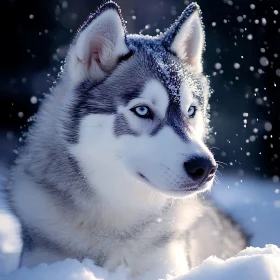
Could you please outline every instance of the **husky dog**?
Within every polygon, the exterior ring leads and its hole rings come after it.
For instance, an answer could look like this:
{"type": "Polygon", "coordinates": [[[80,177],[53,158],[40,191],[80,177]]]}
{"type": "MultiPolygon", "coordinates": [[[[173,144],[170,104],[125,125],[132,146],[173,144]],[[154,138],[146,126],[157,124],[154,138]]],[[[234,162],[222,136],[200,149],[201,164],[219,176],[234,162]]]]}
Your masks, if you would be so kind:
{"type": "Polygon", "coordinates": [[[13,168],[8,187],[11,206],[21,223],[24,246],[20,266],[32,267],[40,263],[50,263],[68,258],[82,259],[89,258],[96,264],[112,270],[123,264],[130,268],[134,275],[141,275],[159,268],[163,275],[167,273],[182,274],[189,268],[186,253],[186,233],[202,212],[202,205],[195,195],[211,188],[217,166],[212,154],[203,142],[207,133],[209,87],[207,79],[202,73],[202,55],[204,48],[204,33],[199,6],[194,3],[190,4],[173,25],[165,32],[155,37],[139,35],[128,35],[120,9],[115,2],[107,2],[91,15],[80,29],[69,50],[62,73],[56,86],[44,101],[28,134],[25,145],[13,168]]]}

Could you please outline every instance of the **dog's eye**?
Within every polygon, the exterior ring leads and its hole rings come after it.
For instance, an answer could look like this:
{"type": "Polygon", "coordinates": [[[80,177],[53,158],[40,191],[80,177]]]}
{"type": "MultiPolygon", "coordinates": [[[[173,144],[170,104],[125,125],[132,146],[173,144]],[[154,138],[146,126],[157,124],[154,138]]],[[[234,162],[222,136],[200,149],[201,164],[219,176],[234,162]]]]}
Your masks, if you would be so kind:
{"type": "Polygon", "coordinates": [[[196,107],[194,106],[190,106],[188,110],[188,115],[191,119],[192,118],[195,116],[196,112],[196,107]]]}
{"type": "Polygon", "coordinates": [[[137,106],[139,107],[132,108],[131,111],[135,113],[138,117],[145,118],[151,118],[152,115],[150,110],[149,107],[145,106],[137,106]]]}

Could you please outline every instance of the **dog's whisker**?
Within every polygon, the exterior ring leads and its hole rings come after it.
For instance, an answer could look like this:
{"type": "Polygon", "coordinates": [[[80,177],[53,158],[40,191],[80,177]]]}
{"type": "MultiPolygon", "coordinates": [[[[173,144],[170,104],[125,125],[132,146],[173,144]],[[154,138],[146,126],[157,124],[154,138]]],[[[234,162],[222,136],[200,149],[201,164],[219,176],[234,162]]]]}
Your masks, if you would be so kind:
{"type": "Polygon", "coordinates": [[[224,162],[216,160],[217,163],[226,165],[227,167],[228,165],[228,164],[224,162]]]}
{"type": "Polygon", "coordinates": [[[209,150],[215,149],[220,150],[220,148],[216,147],[210,147],[209,150]]]}
{"type": "Polygon", "coordinates": [[[222,176],[222,174],[217,168],[216,172],[216,176],[218,174],[222,176]]]}

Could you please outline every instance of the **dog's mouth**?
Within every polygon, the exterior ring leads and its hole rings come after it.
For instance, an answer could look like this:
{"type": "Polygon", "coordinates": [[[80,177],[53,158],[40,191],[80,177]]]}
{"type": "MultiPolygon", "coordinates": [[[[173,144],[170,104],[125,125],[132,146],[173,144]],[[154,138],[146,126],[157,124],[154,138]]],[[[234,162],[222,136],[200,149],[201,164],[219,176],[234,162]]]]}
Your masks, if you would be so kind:
{"type": "Polygon", "coordinates": [[[208,182],[209,183],[211,182],[212,178],[209,180],[203,180],[202,182],[198,183],[193,183],[187,184],[184,186],[180,186],[178,190],[178,191],[182,191],[193,192],[203,191],[209,187],[209,186],[208,182]]]}
{"type": "Polygon", "coordinates": [[[180,194],[180,193],[183,194],[188,194],[196,192],[200,190],[200,189],[199,185],[195,184],[188,184],[175,189],[171,189],[168,191],[172,192],[180,194]]]}
{"type": "MultiPolygon", "coordinates": [[[[163,190],[162,191],[167,193],[172,196],[174,195],[180,197],[186,196],[200,192],[201,192],[208,188],[208,184],[206,183],[209,181],[204,181],[206,182],[198,183],[190,183],[183,185],[178,188],[163,190]]],[[[137,177],[140,178],[141,181],[143,181],[151,186],[152,186],[158,189],[143,173],[137,172],[137,177]]]]}
{"type": "Polygon", "coordinates": [[[179,191],[188,191],[186,192],[192,191],[196,191],[204,188],[204,184],[190,183],[179,187],[178,190],[179,191]]]}
{"type": "Polygon", "coordinates": [[[205,183],[202,184],[187,184],[178,188],[174,189],[170,189],[167,191],[168,195],[179,198],[183,198],[188,196],[192,196],[197,194],[203,192],[209,188],[209,184],[205,183]]]}
{"type": "Polygon", "coordinates": [[[138,172],[137,173],[137,174],[141,179],[150,184],[151,184],[151,183],[146,176],[145,177],[142,173],[138,172]]]}

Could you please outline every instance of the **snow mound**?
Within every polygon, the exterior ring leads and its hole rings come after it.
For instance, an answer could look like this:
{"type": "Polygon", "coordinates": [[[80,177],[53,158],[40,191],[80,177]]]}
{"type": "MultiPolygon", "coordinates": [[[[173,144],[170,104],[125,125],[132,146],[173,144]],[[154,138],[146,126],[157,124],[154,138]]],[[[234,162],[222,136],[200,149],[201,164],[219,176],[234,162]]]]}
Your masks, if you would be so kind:
{"type": "Polygon", "coordinates": [[[266,248],[258,248],[250,247],[242,251],[234,257],[224,261],[212,256],[203,262],[200,266],[193,269],[185,276],[177,279],[184,280],[199,280],[203,279],[212,280],[246,280],[250,279],[259,280],[280,280],[280,249],[274,245],[266,245],[266,248]]]}
{"type": "Polygon", "coordinates": [[[67,260],[60,262],[55,263],[50,265],[42,264],[32,269],[22,268],[15,271],[4,277],[0,278],[2,280],[62,280],[99,280],[103,279],[110,280],[121,280],[129,279],[130,272],[127,268],[123,267],[119,267],[114,273],[110,273],[106,270],[101,268],[94,265],[92,261],[86,260],[81,263],[79,261],[71,259],[67,259],[67,260]]]}
{"type": "Polygon", "coordinates": [[[15,216],[10,213],[7,203],[5,199],[5,193],[1,186],[3,186],[5,181],[3,175],[1,176],[4,172],[0,165],[0,225],[0,274],[6,274],[18,267],[19,260],[22,247],[22,242],[20,236],[20,225],[15,216]]]}
{"type": "MultiPolygon", "coordinates": [[[[250,279],[259,280],[280,280],[280,249],[274,245],[266,245],[266,248],[258,248],[250,247],[242,251],[234,257],[224,261],[213,256],[204,261],[200,266],[193,269],[187,274],[178,278],[173,278],[167,275],[165,280],[199,280],[203,279],[212,280],[246,280],[250,279]]],[[[28,280],[77,280],[130,280],[135,279],[139,280],[150,279],[159,279],[155,276],[132,278],[129,269],[123,266],[118,268],[114,273],[94,265],[91,260],[86,260],[81,263],[76,260],[67,259],[67,260],[49,265],[42,264],[32,269],[22,268],[15,271],[6,276],[0,277],[1,280],[28,280]]]]}
{"type": "Polygon", "coordinates": [[[13,270],[18,266],[21,249],[22,245],[19,233],[20,227],[17,221],[12,215],[7,212],[0,209],[0,221],[1,225],[0,230],[0,275],[7,273],[13,270]]]}

